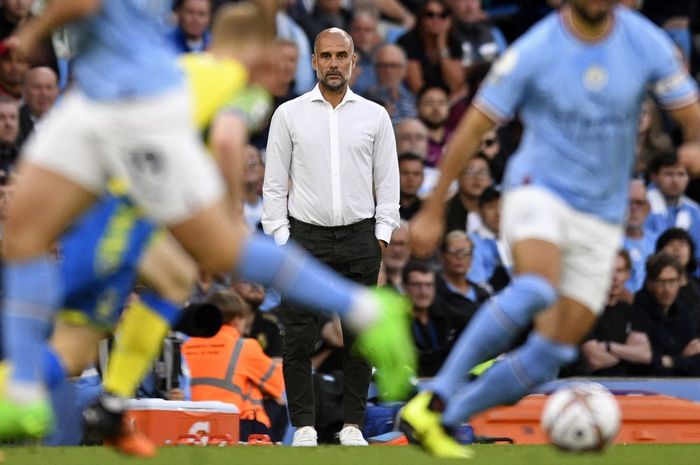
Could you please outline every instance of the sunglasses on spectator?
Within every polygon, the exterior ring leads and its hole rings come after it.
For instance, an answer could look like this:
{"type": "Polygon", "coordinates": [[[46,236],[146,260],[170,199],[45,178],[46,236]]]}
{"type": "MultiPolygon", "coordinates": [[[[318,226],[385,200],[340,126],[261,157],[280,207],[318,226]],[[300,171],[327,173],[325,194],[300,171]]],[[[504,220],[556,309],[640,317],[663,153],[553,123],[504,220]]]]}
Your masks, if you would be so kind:
{"type": "Polygon", "coordinates": [[[446,253],[452,255],[460,257],[464,257],[471,256],[474,250],[470,249],[448,248],[447,247],[446,252],[446,253]]]}
{"type": "Polygon", "coordinates": [[[444,12],[427,11],[423,14],[426,18],[439,19],[444,19],[448,17],[450,13],[444,12]]]}

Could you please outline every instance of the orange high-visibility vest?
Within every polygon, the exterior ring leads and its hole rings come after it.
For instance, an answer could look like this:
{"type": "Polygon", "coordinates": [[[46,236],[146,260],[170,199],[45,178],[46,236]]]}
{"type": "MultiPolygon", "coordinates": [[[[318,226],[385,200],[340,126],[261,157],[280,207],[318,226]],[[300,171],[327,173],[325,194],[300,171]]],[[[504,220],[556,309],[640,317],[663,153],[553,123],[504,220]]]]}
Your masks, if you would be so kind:
{"type": "Polygon", "coordinates": [[[263,392],[275,398],[282,396],[284,385],[281,365],[272,361],[264,352],[256,340],[242,337],[237,329],[229,325],[223,325],[217,335],[211,338],[192,338],[184,343],[182,349],[191,373],[191,392],[193,401],[214,400],[235,404],[241,412],[240,419],[254,419],[270,427],[270,421],[263,407],[263,392]]]}

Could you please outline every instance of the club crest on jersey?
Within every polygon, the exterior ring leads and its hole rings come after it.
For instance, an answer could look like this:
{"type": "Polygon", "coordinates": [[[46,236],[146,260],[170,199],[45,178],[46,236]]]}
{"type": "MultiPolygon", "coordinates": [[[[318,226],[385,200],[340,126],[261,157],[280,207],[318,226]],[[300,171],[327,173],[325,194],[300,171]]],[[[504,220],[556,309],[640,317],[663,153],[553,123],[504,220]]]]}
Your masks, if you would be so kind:
{"type": "Polygon", "coordinates": [[[597,64],[593,64],[586,69],[583,76],[583,84],[586,90],[594,92],[598,92],[604,88],[608,82],[608,74],[606,70],[597,64]]]}

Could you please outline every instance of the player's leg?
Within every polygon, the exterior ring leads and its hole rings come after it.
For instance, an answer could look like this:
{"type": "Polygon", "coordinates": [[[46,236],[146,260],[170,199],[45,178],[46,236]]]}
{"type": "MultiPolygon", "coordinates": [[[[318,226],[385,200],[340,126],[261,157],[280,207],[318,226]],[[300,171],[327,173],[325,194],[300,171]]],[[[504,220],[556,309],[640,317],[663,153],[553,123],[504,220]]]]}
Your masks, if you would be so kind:
{"type": "Polygon", "coordinates": [[[104,183],[102,168],[91,149],[90,128],[100,119],[72,95],[65,95],[61,106],[45,120],[40,136],[36,135],[26,146],[24,158],[19,167],[17,187],[10,206],[4,237],[4,277],[3,326],[5,353],[13,369],[4,398],[0,403],[0,436],[14,434],[40,436],[47,430],[51,420],[50,410],[42,384],[42,372],[43,345],[48,334],[52,316],[61,299],[61,285],[56,263],[50,253],[52,245],[78,214],[94,201],[93,192],[100,192],[104,183]]]}
{"type": "Polygon", "coordinates": [[[563,255],[559,288],[560,298],[555,306],[537,317],[535,330],[524,345],[496,364],[477,380],[462,387],[449,401],[442,419],[444,425],[452,428],[476,413],[496,405],[515,402],[536,386],[555,378],[561,367],[575,360],[578,353],[578,344],[592,328],[598,315],[604,306],[613,270],[615,257],[621,242],[621,228],[603,221],[595,217],[570,210],[565,219],[566,251],[563,255]]]}
{"type": "Polygon", "coordinates": [[[505,239],[511,244],[515,271],[515,276],[508,286],[481,306],[461,336],[433,381],[426,388],[447,400],[463,382],[469,370],[478,364],[508,350],[521,331],[530,324],[537,313],[554,304],[557,297],[556,288],[559,282],[561,254],[559,245],[562,235],[560,219],[563,209],[562,202],[553,198],[551,194],[538,188],[526,188],[507,193],[504,198],[502,221],[505,239]]]}
{"type": "Polygon", "coordinates": [[[148,290],[143,291],[138,299],[133,299],[124,314],[117,337],[110,353],[109,367],[104,380],[105,391],[121,397],[128,397],[132,396],[151,362],[158,354],[168,330],[176,321],[179,315],[179,310],[191,293],[197,276],[197,268],[193,261],[170,235],[163,232],[153,239],[138,263],[139,280],[148,286],[148,290]]]}

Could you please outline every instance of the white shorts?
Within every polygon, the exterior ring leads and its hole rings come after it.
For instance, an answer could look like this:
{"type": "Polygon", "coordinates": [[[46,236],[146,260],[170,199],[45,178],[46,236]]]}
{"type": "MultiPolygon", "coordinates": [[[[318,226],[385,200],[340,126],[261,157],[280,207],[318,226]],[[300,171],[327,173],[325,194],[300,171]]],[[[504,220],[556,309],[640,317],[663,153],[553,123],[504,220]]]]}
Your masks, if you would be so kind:
{"type": "Polygon", "coordinates": [[[56,107],[50,111],[23,150],[30,162],[57,173],[98,195],[104,192],[109,178],[120,178],[127,182],[131,198],[147,211],[148,216],[161,223],[177,224],[223,196],[224,186],[221,175],[192,125],[189,94],[183,87],[159,96],[132,100],[103,102],[90,100],[78,91],[68,91],[56,107]]]}
{"type": "Polygon", "coordinates": [[[558,291],[560,295],[570,298],[584,305],[597,315],[603,310],[611,283],[615,260],[618,252],[622,245],[623,231],[622,226],[607,222],[593,215],[575,210],[552,192],[537,186],[524,186],[504,193],[501,221],[501,236],[511,247],[516,242],[528,239],[540,239],[557,245],[562,253],[561,273],[558,291]]]}

